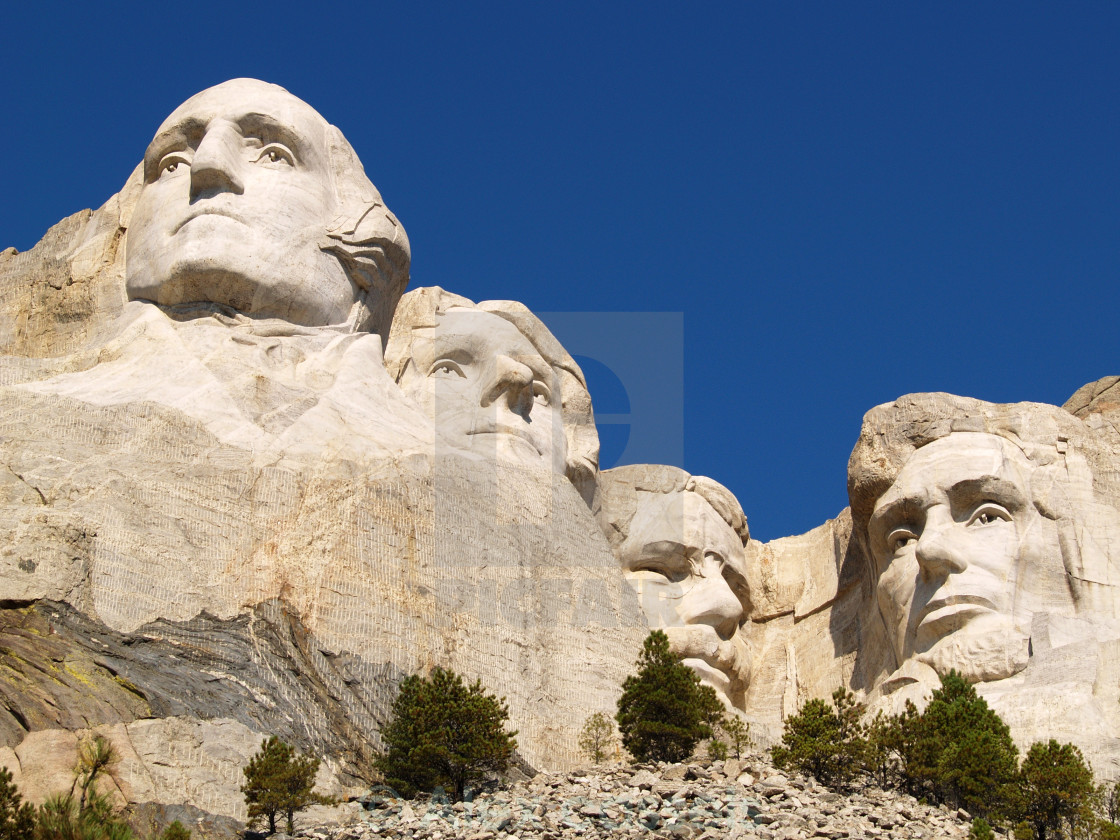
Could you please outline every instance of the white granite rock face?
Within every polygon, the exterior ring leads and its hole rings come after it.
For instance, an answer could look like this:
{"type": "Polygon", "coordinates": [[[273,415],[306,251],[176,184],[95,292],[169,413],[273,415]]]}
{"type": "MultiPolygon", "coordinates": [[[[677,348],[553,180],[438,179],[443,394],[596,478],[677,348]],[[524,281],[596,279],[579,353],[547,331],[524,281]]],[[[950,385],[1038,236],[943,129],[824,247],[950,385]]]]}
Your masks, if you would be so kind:
{"type": "Polygon", "coordinates": [[[1009,724],[1020,746],[1049,736],[1078,743],[1100,776],[1120,775],[1120,377],[1082,387],[1065,406],[998,405],[942,394],[915,394],[869,411],[848,467],[850,509],[806,534],[762,544],[750,540],[743,511],[726,487],[671,467],[640,464],[600,473],[593,410],[583,373],[542,322],[516,301],[474,301],[433,287],[402,294],[408,278],[409,242],[342,135],[306,104],[273,85],[238,79],[193,96],[164,122],[119,196],[61,222],[29,253],[0,252],[0,621],[0,757],[33,800],[68,785],[78,735],[94,728],[111,738],[124,756],[113,795],[241,817],[240,769],[265,734],[280,730],[302,747],[327,752],[322,783],[342,792],[366,780],[396,681],[441,664],[506,695],[523,758],[537,769],[565,769],[577,761],[576,734],[589,713],[610,711],[649,627],[664,627],[678,654],[720,693],[764,746],[806,699],[849,685],[877,710],[924,698],[950,667],[965,673],[1009,724]]]}
{"type": "MultiPolygon", "coordinates": [[[[309,107],[275,86],[239,79],[194,96],[164,122],[125,190],[99,211],[67,220],[31,252],[0,257],[0,306],[12,315],[0,362],[0,599],[10,604],[66,602],[114,632],[161,636],[152,623],[236,619],[268,601],[286,604],[296,615],[297,649],[345,666],[351,678],[299,712],[309,727],[331,726],[331,708],[346,692],[377,691],[345,706],[346,720],[374,746],[386,711],[383,683],[439,665],[452,668],[506,696],[524,760],[536,767],[566,767],[577,758],[577,731],[591,711],[609,711],[647,630],[593,513],[598,441],[581,372],[540,323],[518,303],[469,304],[447,335],[476,347],[479,379],[446,417],[416,389],[400,388],[384,368],[383,347],[408,271],[408,241],[341,135],[309,107]],[[487,410],[505,412],[490,438],[517,440],[507,451],[520,454],[539,443],[535,458],[507,458],[501,446],[469,452],[447,445],[456,414],[484,418],[487,410]],[[540,442],[526,441],[514,422],[531,425],[535,431],[550,416],[553,426],[540,442]],[[525,361],[535,361],[542,381],[522,382],[525,361]],[[489,319],[508,329],[497,343],[489,319]]],[[[234,817],[241,815],[240,768],[266,732],[237,723],[237,737],[206,735],[218,722],[189,716],[127,723],[128,799],[190,804],[234,817]]],[[[351,783],[369,774],[368,760],[337,768],[351,783]]],[[[200,681],[244,679],[235,667],[197,675],[200,681]]],[[[32,785],[67,787],[67,769],[32,785]]],[[[276,700],[258,691],[264,709],[276,700]]]]}

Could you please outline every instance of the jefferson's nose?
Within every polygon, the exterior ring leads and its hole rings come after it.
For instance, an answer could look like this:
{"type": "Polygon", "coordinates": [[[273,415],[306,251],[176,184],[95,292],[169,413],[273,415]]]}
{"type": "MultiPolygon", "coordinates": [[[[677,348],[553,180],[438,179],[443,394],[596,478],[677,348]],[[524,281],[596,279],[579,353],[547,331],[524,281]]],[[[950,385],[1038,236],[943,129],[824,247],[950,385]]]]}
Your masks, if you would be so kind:
{"type": "Polygon", "coordinates": [[[719,636],[724,639],[729,639],[734,633],[742,616],[742,605],[718,569],[710,570],[705,568],[703,576],[695,575],[690,589],[684,598],[681,607],[681,619],[688,624],[706,624],[714,628],[719,636]]]}
{"type": "Polygon", "coordinates": [[[927,520],[915,547],[915,556],[925,577],[943,577],[949,574],[963,572],[968,566],[968,560],[955,544],[955,530],[953,521],[927,520]]]}
{"type": "Polygon", "coordinates": [[[240,195],[245,191],[240,172],[243,161],[242,136],[235,126],[228,122],[217,121],[209,126],[193,157],[191,164],[191,182],[190,197],[191,201],[217,193],[228,192],[240,195]]]}
{"type": "Polygon", "coordinates": [[[532,394],[533,372],[529,367],[505,355],[497,355],[494,364],[491,384],[484,391],[481,404],[485,407],[500,400],[505,400],[510,410],[526,418],[531,410],[533,398],[532,394]]]}

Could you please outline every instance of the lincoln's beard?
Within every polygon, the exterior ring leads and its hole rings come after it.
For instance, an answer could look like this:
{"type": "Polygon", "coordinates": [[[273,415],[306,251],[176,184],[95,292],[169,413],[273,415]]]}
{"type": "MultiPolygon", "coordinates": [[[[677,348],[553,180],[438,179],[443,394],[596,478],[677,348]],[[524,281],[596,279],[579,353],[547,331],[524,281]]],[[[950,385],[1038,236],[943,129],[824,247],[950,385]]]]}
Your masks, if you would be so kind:
{"type": "Polygon", "coordinates": [[[1023,670],[1029,662],[1029,636],[1014,628],[1009,617],[1001,616],[994,624],[978,629],[963,628],[939,640],[928,650],[917,655],[917,659],[931,667],[941,676],[954,669],[970,682],[985,682],[1005,679],[1023,670]]]}

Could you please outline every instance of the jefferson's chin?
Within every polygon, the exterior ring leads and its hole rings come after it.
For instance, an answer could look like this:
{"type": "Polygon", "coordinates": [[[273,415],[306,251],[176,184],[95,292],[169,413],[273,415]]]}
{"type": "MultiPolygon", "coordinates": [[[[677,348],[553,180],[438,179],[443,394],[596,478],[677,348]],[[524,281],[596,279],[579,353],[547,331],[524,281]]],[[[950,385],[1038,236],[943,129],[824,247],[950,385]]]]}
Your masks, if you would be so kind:
{"type": "Polygon", "coordinates": [[[974,622],[937,641],[927,650],[917,655],[918,660],[930,666],[941,676],[955,670],[971,683],[995,681],[1008,678],[1020,672],[1027,666],[1029,658],[1029,636],[1015,629],[1006,617],[1001,616],[998,621],[974,622]]]}
{"type": "Polygon", "coordinates": [[[714,689],[722,702],[730,704],[731,679],[727,674],[701,659],[695,658],[686,658],[681,660],[683,664],[689,667],[699,676],[702,683],[708,685],[714,689]]]}

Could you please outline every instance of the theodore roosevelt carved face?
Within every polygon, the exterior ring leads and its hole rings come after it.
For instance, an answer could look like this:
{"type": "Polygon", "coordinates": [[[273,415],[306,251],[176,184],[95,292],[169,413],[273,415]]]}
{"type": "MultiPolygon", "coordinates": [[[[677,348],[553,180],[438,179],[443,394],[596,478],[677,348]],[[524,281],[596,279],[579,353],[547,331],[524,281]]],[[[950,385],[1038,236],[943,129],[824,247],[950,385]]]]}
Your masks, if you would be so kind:
{"type": "Polygon", "coordinates": [[[900,665],[914,657],[943,674],[953,667],[973,681],[999,679],[1012,675],[1026,666],[1031,618],[1036,611],[1073,614],[1074,606],[1054,521],[1042,516],[1032,501],[1031,482],[1033,466],[1020,449],[998,435],[976,432],[957,432],[918,449],[905,464],[891,487],[876,501],[869,525],[870,544],[878,567],[877,600],[900,665]]]}
{"type": "Polygon", "coordinates": [[[637,465],[616,468],[603,474],[603,503],[609,524],[607,531],[627,581],[636,593],[650,627],[665,630],[675,653],[733,706],[747,686],[750,674],[750,647],[739,629],[749,604],[744,545],[749,538],[744,514],[732,493],[711,479],[691,476],[675,467],[637,465]]]}
{"type": "Polygon", "coordinates": [[[203,302],[216,303],[252,317],[279,318],[303,326],[342,324],[352,317],[354,306],[368,292],[391,295],[394,307],[407,275],[407,242],[383,206],[348,144],[315,110],[280,87],[251,79],[238,79],[213,87],[189,99],[167,118],[144,153],[143,186],[128,229],[126,284],[128,298],[148,300],[164,306],[203,302]],[[371,265],[374,274],[398,274],[402,247],[405,277],[358,277],[337,255],[329,252],[328,226],[342,214],[360,218],[374,206],[390,240],[377,243],[380,266],[371,265]]]}

